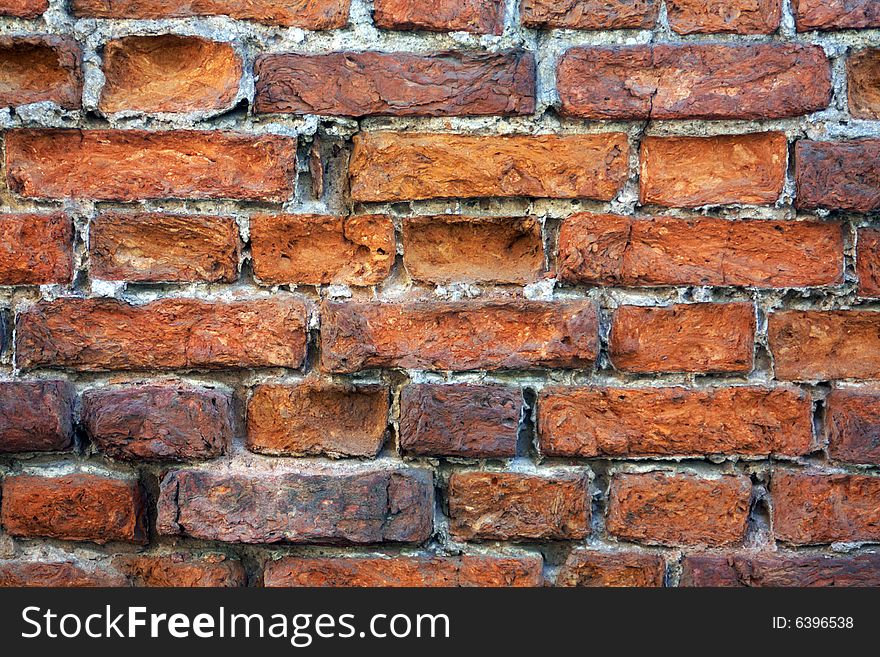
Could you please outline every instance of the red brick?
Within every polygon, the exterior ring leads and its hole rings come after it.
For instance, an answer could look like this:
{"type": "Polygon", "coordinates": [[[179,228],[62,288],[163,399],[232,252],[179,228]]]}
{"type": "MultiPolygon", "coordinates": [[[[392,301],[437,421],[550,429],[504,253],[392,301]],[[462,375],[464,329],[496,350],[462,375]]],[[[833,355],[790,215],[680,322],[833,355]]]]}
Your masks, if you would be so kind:
{"type": "Polygon", "coordinates": [[[798,31],[821,30],[858,29],[880,27],[880,7],[875,0],[792,0],[792,9],[798,31]]]}
{"type": "Polygon", "coordinates": [[[19,129],[6,132],[6,156],[7,178],[10,189],[26,197],[47,199],[60,198],[88,198],[111,201],[174,198],[192,199],[225,198],[250,201],[285,201],[292,193],[291,181],[295,165],[296,139],[274,135],[256,136],[214,131],[70,130],[41,130],[19,129]]]}
{"type": "Polygon", "coordinates": [[[795,174],[797,193],[795,203],[798,208],[805,209],[823,208],[861,212],[870,212],[880,209],[880,139],[858,139],[849,141],[833,142],[798,141],[795,148],[795,174]]]}
{"type": "Polygon", "coordinates": [[[348,24],[350,0],[194,0],[182,3],[165,0],[72,0],[72,11],[76,17],[86,17],[128,19],[159,19],[198,16],[229,16],[234,19],[251,20],[262,23],[316,30],[341,28],[348,24]]]}
{"type": "Polygon", "coordinates": [[[55,588],[118,587],[126,585],[126,579],[117,573],[100,568],[87,570],[74,562],[32,562],[16,560],[17,561],[0,561],[0,588],[9,587],[51,587],[55,588]]]}
{"type": "Polygon", "coordinates": [[[727,135],[711,137],[647,137],[641,141],[640,203],[674,207],[697,207],[716,204],[772,204],[778,199],[783,189],[787,164],[787,139],[783,133],[772,132],[741,135],[727,135]]]}
{"type": "Polygon", "coordinates": [[[541,367],[586,368],[592,364],[598,352],[598,321],[595,306],[589,301],[547,302],[510,300],[506,301],[449,302],[420,301],[404,303],[359,302],[327,303],[323,306],[321,332],[322,366],[326,371],[344,373],[373,368],[393,368],[466,371],[472,370],[527,369],[541,367]]]}
{"type": "Polygon", "coordinates": [[[0,37],[0,106],[15,106],[50,101],[65,109],[77,109],[81,108],[83,81],[80,48],[74,39],[46,35],[42,36],[0,37]]]}
{"type": "Polygon", "coordinates": [[[681,304],[665,307],[622,306],[614,312],[609,343],[611,361],[616,369],[629,372],[747,372],[752,369],[754,360],[755,308],[751,303],[695,304],[681,304]]]}
{"type": "Polygon", "coordinates": [[[74,435],[72,417],[75,396],[72,386],[63,381],[16,381],[0,382],[0,453],[38,452],[47,451],[64,451],[72,448],[74,435]]]}
{"type": "Polygon", "coordinates": [[[146,501],[137,481],[86,474],[75,474],[56,477],[23,475],[7,476],[3,484],[2,510],[0,516],[4,530],[12,536],[31,538],[42,537],[73,541],[86,541],[102,544],[112,541],[147,543],[146,501]]]}
{"type": "Polygon", "coordinates": [[[583,213],[571,216],[563,222],[559,238],[558,279],[565,282],[585,284],[630,286],[704,285],[767,288],[806,287],[838,284],[843,280],[844,258],[843,230],[839,223],[812,221],[733,221],[711,218],[685,219],[660,217],[640,218],[583,213]]]}
{"type": "Polygon", "coordinates": [[[432,534],[434,503],[430,471],[399,469],[348,474],[266,473],[226,474],[200,470],[181,470],[168,473],[162,481],[158,509],[157,529],[160,534],[187,536],[200,539],[249,544],[272,543],[369,544],[385,542],[422,543],[432,534]]]}
{"type": "Polygon", "coordinates": [[[799,389],[791,387],[768,388],[736,387],[702,390],[677,387],[665,388],[586,388],[552,387],[540,392],[538,407],[538,432],[541,451],[547,456],[580,457],[699,456],[709,454],[768,456],[797,456],[809,453],[812,448],[812,406],[810,398],[799,389]]]}
{"type": "Polygon", "coordinates": [[[227,217],[154,214],[104,213],[92,220],[89,230],[90,274],[99,279],[138,282],[233,282],[237,279],[239,258],[238,229],[235,219],[227,217]]]}
{"type": "Polygon", "coordinates": [[[761,34],[772,34],[779,27],[781,15],[781,0],[714,0],[710,3],[705,0],[667,0],[667,14],[670,27],[678,34],[710,33],[761,34]]]}
{"type": "Polygon", "coordinates": [[[458,134],[377,132],[356,134],[349,170],[352,198],[357,201],[370,202],[417,200],[434,198],[525,197],[613,199],[627,178],[629,146],[626,135],[619,133],[568,135],[532,135],[486,136],[458,134]]]}
{"type": "Polygon", "coordinates": [[[880,586],[880,555],[871,553],[843,556],[780,554],[704,555],[686,556],[682,563],[681,586],[700,587],[827,587],[880,586]]]}
{"type": "Polygon", "coordinates": [[[651,544],[675,546],[700,545],[715,547],[741,544],[746,533],[751,490],[751,483],[746,476],[724,475],[711,479],[692,476],[657,472],[641,474],[618,474],[613,477],[609,494],[609,507],[606,525],[608,532],[621,539],[651,544]]]}
{"type": "Polygon", "coordinates": [[[651,45],[571,48],[562,57],[556,74],[563,115],[597,119],[680,119],[689,118],[720,119],[724,118],[765,119],[804,115],[827,107],[831,98],[831,73],[829,61],[820,47],[794,44],[732,45],[715,44],[711,45],[651,45]]]}
{"type": "Polygon", "coordinates": [[[515,456],[518,430],[523,405],[522,390],[498,385],[440,385],[423,384],[406,386],[402,391],[400,402],[399,441],[402,451],[409,455],[434,456],[454,456],[484,458],[506,458],[515,456]]]}
{"type": "Polygon", "coordinates": [[[300,367],[305,357],[307,310],[303,301],[285,296],[269,299],[228,302],[217,302],[170,298],[136,306],[112,299],[64,298],[49,302],[39,302],[17,317],[16,365],[24,370],[45,366],[86,371],[105,371],[125,369],[210,369],[229,367],[300,367]]]}
{"type": "Polygon", "coordinates": [[[825,430],[828,441],[828,452],[832,458],[840,461],[863,464],[880,464],[880,389],[859,389],[839,388],[832,391],[825,400],[825,430]]]}
{"type": "Polygon", "coordinates": [[[848,102],[851,115],[857,118],[871,120],[880,119],[880,48],[858,50],[847,59],[847,78],[848,102]]]}
{"type": "Polygon", "coordinates": [[[48,215],[28,214],[0,214],[0,285],[28,285],[65,284],[70,282],[73,274],[73,225],[71,219],[62,212],[48,215]]]}
{"type": "Polygon", "coordinates": [[[390,275],[396,252],[394,228],[391,217],[383,215],[369,215],[345,217],[312,215],[278,215],[260,214],[251,217],[250,230],[252,256],[255,274],[263,283],[320,285],[337,283],[358,286],[378,285],[390,275]]]}
{"type": "Polygon", "coordinates": [[[403,116],[531,115],[535,110],[535,64],[533,55],[519,51],[496,53],[450,51],[425,55],[416,53],[344,52],[318,55],[288,54],[263,55],[255,62],[256,92],[254,104],[255,112],[330,115],[357,117],[380,115],[403,116]]]}
{"type": "Polygon", "coordinates": [[[463,281],[522,284],[537,281],[544,267],[543,242],[540,223],[533,217],[512,218],[448,216],[441,215],[405,218],[403,229],[404,263],[409,274],[415,280],[436,283],[463,281]]]}
{"type": "Polygon", "coordinates": [[[773,357],[776,377],[783,380],[816,381],[851,378],[856,379],[871,379],[880,378],[880,333],[878,329],[880,314],[871,311],[844,310],[840,311],[783,311],[772,313],[769,317],[768,327],[769,347],[773,357]]]}
{"type": "Polygon", "coordinates": [[[387,429],[390,403],[388,390],[385,386],[373,385],[354,386],[313,383],[307,383],[292,386],[265,384],[257,386],[248,404],[247,448],[254,452],[278,455],[305,456],[322,455],[376,457],[383,445],[387,429]]]}
{"type": "Polygon", "coordinates": [[[595,30],[628,29],[649,29],[655,26],[661,3],[657,0],[522,0],[521,8],[522,22],[525,27],[541,29],[572,29],[595,30]]]}
{"type": "Polygon", "coordinates": [[[170,386],[129,386],[121,388],[99,388],[84,392],[82,400],[82,423],[91,441],[102,452],[113,459],[142,461],[208,459],[222,455],[231,444],[233,429],[232,399],[230,395],[210,390],[170,386]]]}
{"type": "Polygon", "coordinates": [[[880,542],[880,477],[836,474],[818,474],[778,471],[771,475],[772,516],[773,532],[777,540],[796,545],[824,544],[838,542],[880,542]]]}
{"type": "Polygon", "coordinates": [[[859,229],[858,234],[857,259],[856,269],[860,280],[858,289],[859,295],[865,297],[880,298],[880,229],[859,229]]]}
{"type": "Polygon", "coordinates": [[[374,23],[381,29],[401,30],[460,31],[481,34],[501,34],[504,16],[504,0],[375,0],[374,23]]]}
{"type": "Polygon", "coordinates": [[[579,475],[535,476],[509,472],[457,472],[449,478],[448,502],[450,531],[455,540],[522,540],[537,539],[552,540],[583,539],[590,534],[590,498],[587,479],[579,475]]]}
{"type": "Polygon", "coordinates": [[[0,0],[0,15],[12,16],[26,18],[36,18],[43,14],[48,8],[48,0],[0,0]]]}
{"type": "Polygon", "coordinates": [[[236,559],[229,559],[220,554],[210,554],[200,558],[184,554],[172,554],[165,556],[139,555],[120,556],[114,559],[113,564],[131,580],[132,585],[139,587],[241,587],[247,584],[247,575],[240,561],[236,559]]]}
{"type": "Polygon", "coordinates": [[[321,558],[301,558],[289,557],[267,563],[264,575],[264,585],[268,587],[534,587],[543,584],[541,556],[527,557],[495,557],[466,555],[461,557],[321,558]]]}
{"type": "Polygon", "coordinates": [[[662,587],[665,579],[665,561],[661,555],[636,552],[605,552],[589,549],[576,549],[570,554],[557,577],[556,585],[568,587],[662,587]]]}

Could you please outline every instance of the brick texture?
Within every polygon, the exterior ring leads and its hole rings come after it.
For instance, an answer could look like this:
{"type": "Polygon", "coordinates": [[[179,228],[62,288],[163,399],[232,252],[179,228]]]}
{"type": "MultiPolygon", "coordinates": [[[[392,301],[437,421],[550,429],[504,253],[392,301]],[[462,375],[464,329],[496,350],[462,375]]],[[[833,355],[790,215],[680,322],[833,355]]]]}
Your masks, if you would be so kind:
{"type": "Polygon", "coordinates": [[[880,7],[872,0],[792,0],[792,7],[798,31],[855,29],[880,27],[880,7]]]}
{"type": "Polygon", "coordinates": [[[48,380],[29,382],[0,382],[0,453],[59,451],[70,449],[73,445],[74,434],[72,420],[74,396],[71,386],[65,382],[48,380]]]}
{"type": "Polygon", "coordinates": [[[660,555],[634,552],[601,552],[596,550],[580,549],[572,552],[565,562],[557,578],[556,584],[560,586],[573,587],[658,587],[663,585],[665,574],[665,561],[660,555]]]}
{"type": "Polygon", "coordinates": [[[392,30],[423,30],[443,32],[459,31],[480,34],[500,34],[503,26],[504,0],[375,0],[374,22],[378,28],[392,30]]]}
{"type": "Polygon", "coordinates": [[[795,152],[795,173],[797,189],[797,206],[804,209],[821,208],[859,212],[868,212],[880,209],[880,139],[859,139],[848,141],[832,142],[798,141],[795,152]]]}
{"type": "Polygon", "coordinates": [[[856,52],[847,59],[848,99],[851,114],[857,118],[871,120],[880,119],[880,49],[864,49],[856,52]]]}
{"type": "Polygon", "coordinates": [[[655,25],[661,4],[656,0],[523,0],[521,4],[523,26],[540,29],[569,29],[592,30],[630,29],[650,29],[655,25]]]}
{"type": "Polygon", "coordinates": [[[66,214],[57,213],[49,215],[25,214],[0,214],[0,285],[39,285],[70,282],[73,272],[73,223],[66,214]]]}
{"type": "Polygon", "coordinates": [[[67,38],[51,36],[34,37],[0,37],[0,106],[15,106],[48,101],[56,104],[65,109],[77,109],[81,107],[83,82],[82,71],[82,53],[76,41],[67,38]]]}
{"type": "Polygon", "coordinates": [[[781,0],[723,0],[708,2],[704,0],[670,0],[667,4],[667,14],[670,27],[679,34],[712,33],[758,34],[771,34],[778,28],[781,16],[781,0]]]}
{"type": "Polygon", "coordinates": [[[48,9],[48,0],[0,0],[0,15],[11,16],[25,18],[37,18],[48,9]]]}
{"type": "Polygon", "coordinates": [[[858,389],[840,388],[831,392],[825,400],[825,430],[828,441],[828,450],[831,457],[844,462],[867,464],[880,464],[880,443],[877,438],[880,434],[880,389],[858,389]]]}
{"type": "Polygon", "coordinates": [[[703,587],[823,587],[879,586],[880,582],[880,555],[872,554],[836,557],[832,556],[766,555],[751,555],[687,556],[682,563],[681,585],[703,587]]]}
{"type": "Polygon", "coordinates": [[[857,264],[857,271],[859,278],[859,295],[867,297],[880,298],[880,229],[863,229],[858,231],[857,264]]]}
{"type": "Polygon", "coordinates": [[[218,554],[210,554],[203,557],[194,557],[184,554],[175,553],[165,556],[137,555],[117,557],[112,563],[118,570],[126,575],[134,586],[145,587],[232,587],[244,586],[247,581],[247,575],[241,562],[218,554]]]}

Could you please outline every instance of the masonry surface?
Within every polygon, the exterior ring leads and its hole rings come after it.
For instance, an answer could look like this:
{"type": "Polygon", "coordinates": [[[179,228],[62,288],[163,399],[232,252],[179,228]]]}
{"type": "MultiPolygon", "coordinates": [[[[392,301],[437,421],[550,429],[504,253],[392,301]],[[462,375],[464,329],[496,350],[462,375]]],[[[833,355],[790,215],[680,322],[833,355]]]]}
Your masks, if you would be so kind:
{"type": "Polygon", "coordinates": [[[874,0],[211,0],[200,1],[0,0],[0,585],[121,586],[724,586],[880,585],[880,7],[874,0]]]}

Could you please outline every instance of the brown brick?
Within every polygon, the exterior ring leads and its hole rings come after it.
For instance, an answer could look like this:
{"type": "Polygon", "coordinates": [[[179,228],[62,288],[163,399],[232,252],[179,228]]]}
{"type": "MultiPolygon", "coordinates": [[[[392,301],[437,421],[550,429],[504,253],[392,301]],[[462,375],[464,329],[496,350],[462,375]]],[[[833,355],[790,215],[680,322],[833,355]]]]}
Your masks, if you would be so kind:
{"type": "Polygon", "coordinates": [[[795,148],[795,173],[797,192],[795,203],[798,208],[806,209],[821,208],[845,210],[856,212],[870,212],[880,209],[880,139],[858,139],[841,142],[819,142],[804,140],[798,141],[795,148]]]}
{"type": "Polygon", "coordinates": [[[823,221],[733,221],[711,218],[685,219],[660,217],[638,218],[583,213],[571,216],[563,222],[559,237],[558,279],[565,282],[602,285],[643,286],[686,285],[740,286],[762,288],[808,287],[838,284],[843,281],[844,255],[843,231],[840,223],[823,221]]]}
{"type": "Polygon", "coordinates": [[[751,483],[746,476],[725,475],[710,479],[692,476],[656,472],[641,474],[619,474],[613,476],[609,494],[609,507],[606,525],[608,531],[619,538],[643,543],[675,546],[702,545],[714,547],[740,544],[745,537],[751,493],[751,483]]]}
{"type": "Polygon", "coordinates": [[[697,207],[716,204],[772,204],[777,200],[783,189],[787,164],[787,140],[784,134],[773,132],[741,135],[727,135],[711,137],[648,137],[642,140],[641,157],[640,200],[642,204],[654,204],[673,207],[697,207]]]}
{"type": "Polygon", "coordinates": [[[880,119],[880,49],[861,49],[847,58],[848,100],[850,112],[854,117],[863,119],[874,120],[880,119]]]}
{"type": "Polygon", "coordinates": [[[3,484],[2,511],[2,525],[10,535],[30,538],[43,537],[74,541],[87,541],[102,544],[112,541],[147,543],[147,522],[144,496],[137,481],[86,474],[75,474],[56,477],[23,475],[7,476],[3,484]]]}
{"type": "Polygon", "coordinates": [[[798,388],[788,387],[773,388],[735,387],[700,390],[677,387],[663,388],[586,388],[552,387],[540,392],[538,407],[538,431],[541,453],[550,456],[575,457],[701,456],[706,454],[800,456],[812,450],[812,406],[810,398],[798,388]]]}
{"type": "Polygon", "coordinates": [[[62,212],[48,215],[28,214],[0,214],[0,285],[24,285],[65,284],[70,282],[73,274],[73,225],[71,219],[62,212]]]}
{"type": "Polygon", "coordinates": [[[616,369],[629,372],[747,372],[752,369],[754,358],[755,310],[751,303],[694,304],[681,304],[665,307],[622,306],[614,312],[609,343],[611,360],[616,369]]]}
{"type": "Polygon", "coordinates": [[[379,284],[390,275],[396,252],[393,219],[384,215],[369,215],[345,217],[310,215],[278,215],[260,214],[251,217],[250,234],[255,275],[263,282],[271,284],[296,284],[319,285],[336,283],[363,286],[379,284]]]}
{"type": "Polygon", "coordinates": [[[451,51],[424,55],[416,53],[342,52],[321,55],[283,54],[262,55],[255,63],[256,85],[255,111],[259,113],[280,113],[334,115],[357,117],[380,115],[402,116],[531,115],[535,110],[535,64],[533,55],[520,51],[497,53],[451,51]]]}
{"type": "Polygon", "coordinates": [[[289,557],[267,563],[264,575],[264,585],[268,587],[533,587],[542,585],[542,560],[541,556],[527,557],[464,556],[458,557],[397,557],[387,558],[375,557],[353,558],[301,558],[289,557]]]}
{"type": "Polygon", "coordinates": [[[138,555],[129,555],[117,557],[113,561],[114,566],[130,578],[132,585],[139,587],[240,587],[247,584],[247,576],[240,560],[227,558],[220,554],[210,554],[203,557],[199,557],[183,554],[171,554],[166,556],[138,555]]]}
{"type": "Polygon", "coordinates": [[[774,535],[779,540],[796,545],[823,544],[838,542],[877,542],[880,538],[880,477],[837,474],[816,474],[778,471],[771,474],[772,518],[774,535]]]}
{"type": "Polygon", "coordinates": [[[714,0],[710,3],[705,0],[667,0],[667,14],[670,27],[678,34],[710,33],[761,34],[772,34],[779,27],[781,15],[781,0],[714,0]]]}
{"type": "Polygon", "coordinates": [[[571,48],[562,57],[556,74],[563,115],[597,119],[680,119],[689,118],[720,119],[724,118],[763,119],[804,115],[827,107],[831,98],[831,65],[819,46],[789,44],[738,45],[713,44],[709,45],[647,45],[602,47],[592,46],[571,48]]]}
{"type": "Polygon", "coordinates": [[[846,462],[862,464],[880,464],[880,389],[861,389],[839,388],[832,391],[825,400],[825,430],[828,441],[829,455],[834,459],[846,462]]]}
{"type": "Polygon", "coordinates": [[[64,298],[49,302],[39,302],[17,317],[16,365],[24,370],[45,366],[86,371],[105,371],[125,369],[210,369],[229,367],[300,367],[305,357],[307,309],[303,301],[285,296],[269,299],[228,302],[217,302],[170,298],[136,306],[112,299],[64,298]]]}
{"type": "Polygon", "coordinates": [[[568,587],[662,587],[665,579],[665,561],[662,556],[656,554],[633,552],[605,552],[589,549],[575,549],[568,557],[557,578],[556,585],[568,587]]]}
{"type": "Polygon", "coordinates": [[[90,274],[99,279],[138,282],[234,282],[238,275],[239,246],[237,223],[230,217],[181,215],[117,213],[102,213],[91,222],[89,230],[90,274]]]}
{"type": "Polygon", "coordinates": [[[265,384],[257,386],[248,404],[248,421],[247,446],[251,451],[268,454],[299,456],[325,455],[375,457],[382,448],[388,424],[389,391],[385,386],[375,385],[352,386],[306,383],[292,386],[265,384]]]}
{"type": "Polygon", "coordinates": [[[595,30],[628,29],[649,29],[655,26],[661,3],[657,0],[522,0],[521,8],[522,22],[525,27],[541,29],[572,29],[595,30]]]}
{"type": "Polygon", "coordinates": [[[181,386],[128,386],[121,388],[98,388],[84,392],[82,400],[82,423],[91,441],[102,452],[113,459],[142,461],[208,459],[222,455],[231,443],[233,432],[232,400],[230,395],[209,389],[186,388],[181,386]]]}
{"type": "Polygon", "coordinates": [[[504,20],[504,0],[375,0],[374,22],[379,29],[401,30],[460,31],[481,34],[501,34],[504,20]]]}
{"type": "Polygon", "coordinates": [[[517,473],[489,472],[458,472],[449,479],[448,504],[451,535],[458,540],[522,540],[537,539],[552,540],[583,539],[590,534],[590,497],[586,477],[573,475],[535,476],[517,473]]]}
{"type": "Polygon", "coordinates": [[[842,556],[784,554],[702,555],[686,556],[682,563],[681,586],[700,587],[827,587],[880,586],[880,553],[842,556]]]}
{"type": "Polygon", "coordinates": [[[72,447],[74,434],[72,424],[72,417],[75,393],[70,385],[63,381],[14,381],[0,382],[0,453],[38,452],[45,451],[65,451],[72,447]]]}
{"type": "Polygon", "coordinates": [[[792,9],[798,31],[821,30],[858,29],[880,27],[880,7],[875,0],[792,0],[792,9]]]}
{"type": "Polygon", "coordinates": [[[36,18],[43,14],[48,8],[48,0],[0,0],[0,15],[12,16],[26,18],[36,18]]]}
{"type": "Polygon", "coordinates": [[[277,543],[372,544],[384,542],[421,543],[431,536],[433,521],[433,486],[430,472],[410,469],[367,472],[320,474],[293,473],[275,474],[225,474],[199,470],[181,470],[168,473],[162,481],[158,510],[157,530],[161,534],[240,543],[277,543]]]}
{"type": "Polygon", "coordinates": [[[458,134],[377,132],[355,134],[353,152],[349,168],[352,198],[357,201],[375,202],[445,198],[508,197],[588,198],[611,201],[626,180],[629,145],[623,133],[568,135],[533,135],[487,136],[458,134]]]}
{"type": "Polygon", "coordinates": [[[341,28],[348,24],[350,0],[194,0],[182,3],[165,0],[72,0],[72,11],[76,17],[86,17],[128,19],[160,19],[181,17],[226,15],[236,19],[316,30],[341,28]]]}
{"type": "Polygon", "coordinates": [[[460,281],[524,284],[536,281],[540,277],[544,264],[543,243],[540,224],[534,217],[508,218],[486,217],[482,218],[440,215],[406,218],[403,229],[404,263],[411,277],[416,280],[437,283],[460,281]]]}
{"type": "Polygon", "coordinates": [[[441,370],[461,370],[531,369],[539,367],[586,368],[594,362],[598,351],[598,321],[595,306],[589,301],[547,302],[511,301],[374,303],[366,302],[326,303],[323,308],[321,329],[322,367],[329,372],[345,373],[374,368],[395,368],[441,370]]]}
{"type": "Polygon", "coordinates": [[[33,562],[14,560],[16,561],[0,561],[0,588],[11,587],[19,588],[24,587],[82,588],[89,587],[118,587],[127,585],[125,578],[117,573],[100,568],[87,570],[74,562],[33,562]]]}
{"type": "Polygon", "coordinates": [[[255,201],[285,201],[292,193],[291,181],[295,165],[296,139],[274,135],[256,136],[214,131],[68,130],[41,130],[19,129],[6,132],[6,156],[7,178],[10,189],[23,196],[34,198],[90,198],[98,200],[121,201],[169,198],[197,199],[220,198],[255,201]]]}
{"type": "Polygon", "coordinates": [[[860,229],[858,232],[857,263],[856,267],[859,279],[859,285],[858,289],[859,295],[865,297],[880,298],[880,229],[860,229]]]}
{"type": "Polygon", "coordinates": [[[399,442],[403,452],[410,455],[433,456],[454,456],[484,458],[506,458],[515,456],[518,430],[523,405],[522,390],[498,385],[442,385],[420,384],[406,386],[401,392],[399,442]]]}
{"type": "Polygon", "coordinates": [[[41,36],[0,37],[0,106],[15,106],[50,101],[65,109],[80,109],[82,102],[83,79],[81,63],[82,53],[75,40],[63,37],[45,35],[41,36]]]}
{"type": "Polygon", "coordinates": [[[851,378],[858,379],[869,379],[880,378],[880,314],[871,311],[845,310],[841,311],[781,311],[770,314],[768,325],[769,348],[773,356],[776,377],[783,380],[816,381],[851,378]]]}

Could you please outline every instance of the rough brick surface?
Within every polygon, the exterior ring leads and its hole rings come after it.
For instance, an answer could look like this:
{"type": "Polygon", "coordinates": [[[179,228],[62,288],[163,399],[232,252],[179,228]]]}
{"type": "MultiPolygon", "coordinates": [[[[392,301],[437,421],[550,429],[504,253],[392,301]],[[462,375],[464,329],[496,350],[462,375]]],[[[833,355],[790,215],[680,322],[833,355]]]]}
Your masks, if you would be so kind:
{"type": "Polygon", "coordinates": [[[867,297],[880,298],[880,229],[863,229],[858,231],[857,264],[856,268],[859,278],[859,295],[867,297]]]}
{"type": "Polygon", "coordinates": [[[795,554],[776,555],[748,554],[737,554],[712,556],[706,555],[685,556],[682,563],[681,585],[702,587],[821,587],[880,586],[880,554],[871,553],[848,556],[802,556],[795,554]]]}
{"type": "Polygon", "coordinates": [[[72,39],[53,36],[27,37],[5,37],[0,37],[0,106],[16,106],[47,101],[54,103],[65,109],[77,109],[81,107],[83,82],[81,61],[82,55],[79,45],[72,39]]]}
{"type": "Polygon", "coordinates": [[[792,7],[798,31],[819,30],[830,30],[872,28],[880,27],[880,6],[873,0],[792,0],[792,7]]]}
{"type": "Polygon", "coordinates": [[[761,34],[774,33],[780,24],[782,0],[668,0],[667,5],[667,14],[670,27],[679,34],[710,33],[761,34]]]}
{"type": "Polygon", "coordinates": [[[88,570],[78,564],[70,562],[0,561],[0,588],[9,587],[49,587],[72,588],[113,587],[126,586],[126,580],[121,574],[99,568],[88,570]]]}
{"type": "Polygon", "coordinates": [[[832,458],[846,462],[866,464],[880,464],[880,389],[839,388],[832,391],[827,397],[825,403],[825,430],[828,441],[829,454],[832,458]]]}
{"type": "Polygon", "coordinates": [[[658,587],[663,586],[665,575],[665,562],[662,556],[654,554],[634,552],[604,552],[587,549],[579,549],[572,552],[566,560],[556,579],[557,586],[578,587],[658,587]]]}
{"type": "Polygon", "coordinates": [[[869,120],[875,120],[880,119],[880,49],[866,49],[855,52],[847,59],[848,99],[850,112],[854,117],[869,120]]]}
{"type": "Polygon", "coordinates": [[[847,141],[833,142],[797,141],[795,153],[795,172],[797,191],[796,206],[803,209],[820,208],[846,210],[857,212],[868,212],[880,209],[880,139],[858,139],[847,141]]]}
{"type": "Polygon", "coordinates": [[[72,421],[74,394],[71,386],[63,381],[20,381],[0,382],[0,453],[62,451],[72,448],[74,435],[72,421]]]}
{"type": "Polygon", "coordinates": [[[627,29],[650,29],[655,25],[661,3],[657,0],[522,0],[521,7],[522,23],[527,27],[541,29],[571,29],[594,30],[627,29]]]}
{"type": "Polygon", "coordinates": [[[73,272],[73,226],[71,218],[61,212],[49,215],[27,214],[0,214],[0,285],[39,285],[70,282],[73,272]]]}
{"type": "Polygon", "coordinates": [[[130,579],[132,585],[142,587],[235,587],[244,586],[247,582],[247,575],[240,561],[217,554],[210,554],[203,557],[197,557],[184,554],[172,554],[165,556],[137,555],[117,557],[112,564],[130,579]]]}
{"type": "Polygon", "coordinates": [[[25,18],[37,18],[48,9],[48,0],[0,0],[0,15],[11,16],[25,18]]]}
{"type": "Polygon", "coordinates": [[[460,31],[481,34],[500,34],[503,26],[504,0],[375,0],[374,22],[380,29],[399,30],[460,31]]]}

